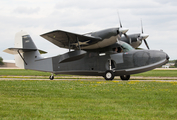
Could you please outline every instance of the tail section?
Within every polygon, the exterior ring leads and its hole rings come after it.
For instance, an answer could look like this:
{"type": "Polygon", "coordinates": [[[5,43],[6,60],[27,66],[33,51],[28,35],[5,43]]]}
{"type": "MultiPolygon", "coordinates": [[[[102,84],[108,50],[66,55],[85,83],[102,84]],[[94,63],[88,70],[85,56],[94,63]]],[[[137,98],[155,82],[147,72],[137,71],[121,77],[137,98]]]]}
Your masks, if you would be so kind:
{"type": "MultiPolygon", "coordinates": [[[[32,48],[34,52],[35,50],[36,52],[37,48],[31,38],[28,34],[28,33],[24,31],[22,31],[18,32],[15,36],[15,48],[21,48],[23,50],[28,50],[26,49],[30,50],[31,49],[32,51],[32,48]]],[[[25,68],[25,63],[26,65],[28,64],[24,58],[24,54],[21,54],[25,52],[24,51],[20,53],[15,55],[15,60],[16,66],[21,68],[25,68]]],[[[38,55],[40,55],[39,53],[38,55]]]]}
{"type": "Polygon", "coordinates": [[[9,48],[3,51],[11,54],[14,54],[15,56],[15,60],[16,66],[24,69],[29,69],[45,71],[45,68],[47,72],[48,71],[45,64],[46,61],[51,62],[51,60],[49,60],[43,59],[40,53],[40,52],[43,53],[47,53],[45,52],[37,49],[37,48],[30,36],[27,32],[22,31],[18,32],[15,36],[15,48],[9,48]],[[44,61],[42,62],[38,63],[40,62],[38,61],[44,61]]]}

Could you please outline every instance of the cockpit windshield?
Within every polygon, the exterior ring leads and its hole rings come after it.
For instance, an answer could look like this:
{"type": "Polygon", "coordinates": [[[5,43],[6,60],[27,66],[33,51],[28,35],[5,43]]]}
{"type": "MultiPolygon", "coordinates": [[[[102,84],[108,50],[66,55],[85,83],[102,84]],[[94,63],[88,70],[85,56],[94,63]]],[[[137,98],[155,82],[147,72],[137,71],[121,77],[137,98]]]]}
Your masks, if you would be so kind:
{"type": "Polygon", "coordinates": [[[130,51],[135,49],[130,45],[124,42],[120,41],[118,43],[120,44],[122,49],[123,49],[123,52],[127,52],[130,51]]]}

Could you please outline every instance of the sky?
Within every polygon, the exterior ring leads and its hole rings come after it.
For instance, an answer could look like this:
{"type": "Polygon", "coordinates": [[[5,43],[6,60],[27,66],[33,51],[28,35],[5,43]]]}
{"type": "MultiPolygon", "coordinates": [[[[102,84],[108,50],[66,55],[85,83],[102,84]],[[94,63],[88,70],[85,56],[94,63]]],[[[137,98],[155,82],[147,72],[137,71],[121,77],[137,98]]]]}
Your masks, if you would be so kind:
{"type": "MultiPolygon", "coordinates": [[[[38,0],[0,0],[0,42],[0,56],[5,60],[13,60],[14,56],[10,54],[2,52],[7,48],[14,47],[14,42],[15,34],[20,31],[23,30],[29,33],[37,47],[39,49],[49,52],[42,56],[46,57],[50,57],[55,56],[69,51],[66,49],[60,48],[51,43],[40,36],[42,34],[55,30],[62,30],[79,34],[82,34],[101,30],[114,27],[119,27],[119,20],[117,12],[118,11],[120,16],[123,27],[130,29],[126,34],[141,33],[141,20],[142,18],[144,33],[150,36],[146,39],[151,50],[162,50],[169,55],[171,60],[177,59],[177,1],[175,0],[121,0],[108,0],[106,1],[100,0],[38,0]]],[[[140,48],[147,49],[143,42],[140,48]]]]}

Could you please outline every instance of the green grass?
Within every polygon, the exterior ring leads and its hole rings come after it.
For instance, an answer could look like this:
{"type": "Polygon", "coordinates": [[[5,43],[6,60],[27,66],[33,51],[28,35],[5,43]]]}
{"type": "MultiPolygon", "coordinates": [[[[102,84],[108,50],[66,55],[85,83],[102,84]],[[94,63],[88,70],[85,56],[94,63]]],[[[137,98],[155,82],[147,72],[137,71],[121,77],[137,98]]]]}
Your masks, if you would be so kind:
{"type": "Polygon", "coordinates": [[[36,71],[32,70],[18,69],[0,69],[0,75],[4,75],[19,76],[49,76],[50,74],[51,73],[36,71]]]}
{"type": "Polygon", "coordinates": [[[177,82],[145,82],[131,81],[127,82],[111,81],[0,81],[0,119],[5,120],[18,120],[23,119],[27,120],[36,119],[42,120],[53,119],[65,119],[63,120],[75,119],[79,120],[80,119],[106,119],[139,120],[166,120],[177,119],[177,82]]]}
{"type": "MultiPolygon", "coordinates": [[[[35,71],[31,70],[17,69],[0,69],[0,76],[10,76],[8,75],[13,76],[49,76],[52,74],[45,72],[35,71]]],[[[134,76],[140,76],[147,77],[147,76],[151,77],[149,76],[154,77],[177,77],[177,70],[152,70],[150,71],[138,74],[131,75],[134,76]]],[[[62,75],[56,75],[59,76],[64,76],[62,75]]],[[[68,74],[67,76],[69,76],[68,74]]]]}
{"type": "Polygon", "coordinates": [[[177,70],[152,70],[150,71],[138,74],[134,74],[133,76],[138,76],[149,77],[147,76],[152,77],[177,77],[177,70]]]}

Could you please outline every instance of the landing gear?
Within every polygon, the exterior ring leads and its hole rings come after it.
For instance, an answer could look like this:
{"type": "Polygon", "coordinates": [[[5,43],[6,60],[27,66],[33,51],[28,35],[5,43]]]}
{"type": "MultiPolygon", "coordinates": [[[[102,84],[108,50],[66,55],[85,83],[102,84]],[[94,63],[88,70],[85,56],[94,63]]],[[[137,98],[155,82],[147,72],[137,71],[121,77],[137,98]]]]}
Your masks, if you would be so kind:
{"type": "Polygon", "coordinates": [[[130,75],[122,75],[124,76],[120,76],[121,80],[129,80],[130,79],[130,75]]]}
{"type": "Polygon", "coordinates": [[[108,59],[108,61],[106,65],[108,65],[108,68],[106,69],[110,69],[105,72],[103,78],[104,76],[105,80],[113,80],[115,76],[114,74],[115,70],[115,66],[116,68],[114,61],[110,59],[108,59]]]}
{"type": "Polygon", "coordinates": [[[111,70],[107,70],[104,75],[104,78],[107,80],[113,80],[115,76],[114,77],[114,72],[111,70]]]}
{"type": "Polygon", "coordinates": [[[49,76],[49,79],[52,80],[54,79],[54,75],[53,74],[49,76]]]}

